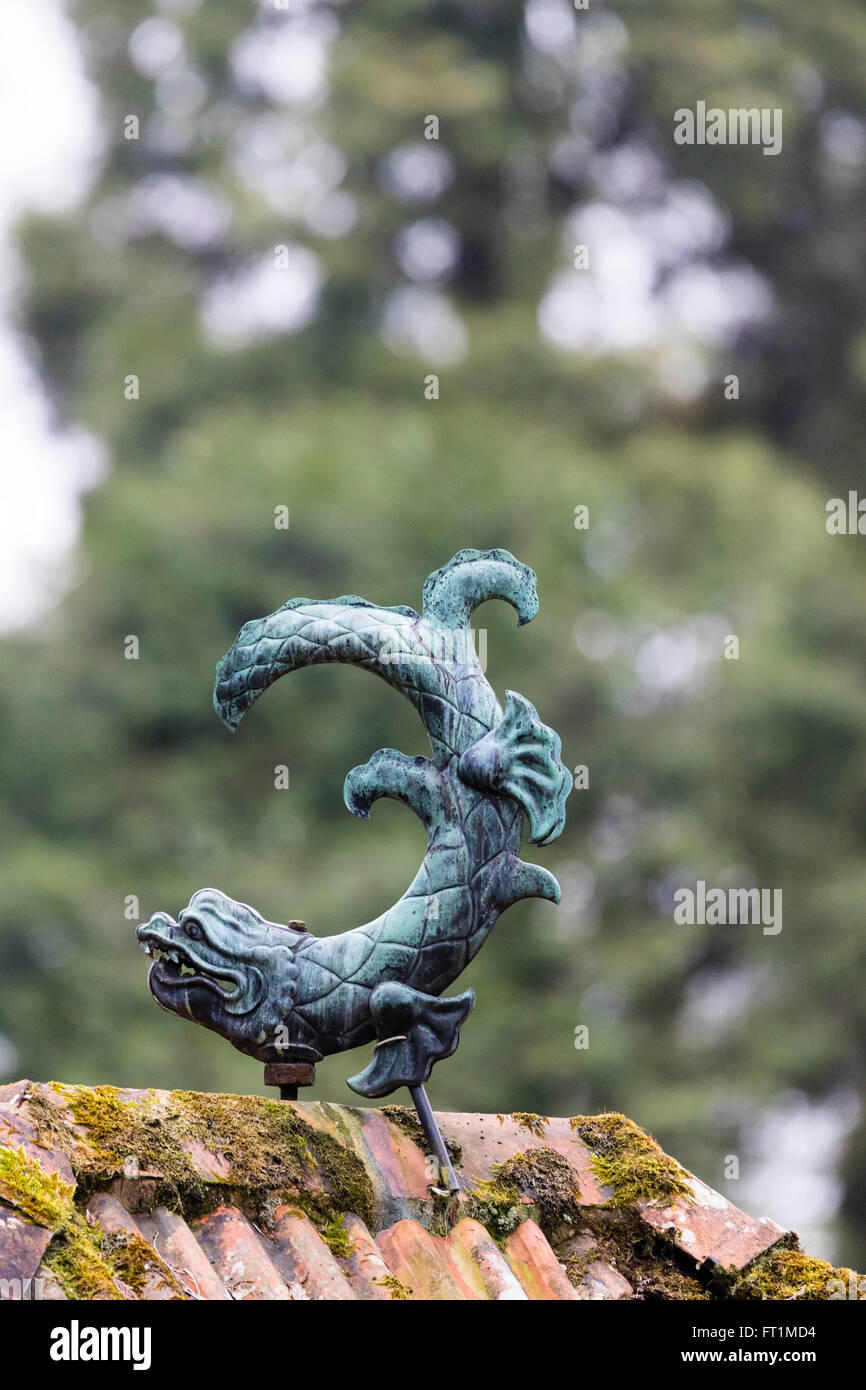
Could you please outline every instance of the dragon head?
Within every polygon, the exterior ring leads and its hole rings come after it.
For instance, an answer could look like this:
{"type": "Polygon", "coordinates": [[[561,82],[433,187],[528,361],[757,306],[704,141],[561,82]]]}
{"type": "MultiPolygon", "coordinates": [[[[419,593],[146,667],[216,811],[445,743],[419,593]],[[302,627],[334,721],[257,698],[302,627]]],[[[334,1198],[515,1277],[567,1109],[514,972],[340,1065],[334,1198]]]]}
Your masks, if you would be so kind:
{"type": "Polygon", "coordinates": [[[204,1025],[226,1037],[236,1048],[263,1061],[278,1060],[287,1056],[286,1025],[291,1011],[298,970],[293,957],[296,946],[308,938],[304,931],[267,921],[254,909],[210,888],[197,891],[176,921],[161,911],[136,929],[137,940],[153,962],[148,975],[148,987],[161,1008],[204,1025]]]}

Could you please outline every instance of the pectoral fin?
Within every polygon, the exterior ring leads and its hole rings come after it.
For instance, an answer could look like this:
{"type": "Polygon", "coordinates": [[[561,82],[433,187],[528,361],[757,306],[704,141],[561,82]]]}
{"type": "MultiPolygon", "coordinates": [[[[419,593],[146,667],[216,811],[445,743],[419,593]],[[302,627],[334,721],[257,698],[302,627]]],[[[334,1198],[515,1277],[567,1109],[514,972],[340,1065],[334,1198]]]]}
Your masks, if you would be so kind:
{"type": "Polygon", "coordinates": [[[529,821],[531,841],[541,844],[554,840],[561,833],[565,819],[565,801],[571,789],[571,777],[560,760],[561,744],[558,735],[541,721],[533,705],[519,694],[508,690],[505,712],[499,723],[469,747],[460,758],[458,772],[467,784],[480,790],[510,797],[521,807],[529,821]]]}
{"type": "Polygon", "coordinates": [[[348,1079],[347,1084],[357,1093],[370,1098],[383,1096],[400,1087],[424,1085],[435,1062],[453,1054],[458,1046],[460,1028],[474,1005],[476,997],[471,989],[455,997],[443,999],[424,994],[398,982],[387,982],[378,986],[371,995],[370,1006],[378,1040],[372,1061],[362,1072],[348,1079]]]}
{"type": "Polygon", "coordinates": [[[513,894],[512,902],[527,898],[542,898],[557,904],[561,901],[561,889],[554,875],[542,867],[516,859],[514,863],[514,871],[510,881],[513,894]]]}

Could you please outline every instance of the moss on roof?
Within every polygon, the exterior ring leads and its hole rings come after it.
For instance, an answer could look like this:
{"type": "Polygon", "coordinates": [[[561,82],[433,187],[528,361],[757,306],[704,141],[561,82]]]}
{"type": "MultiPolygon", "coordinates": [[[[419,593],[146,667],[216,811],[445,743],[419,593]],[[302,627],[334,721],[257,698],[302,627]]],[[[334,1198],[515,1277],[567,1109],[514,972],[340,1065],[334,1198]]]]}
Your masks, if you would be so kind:
{"type": "Polygon", "coordinates": [[[99,1222],[76,1203],[76,1189],[59,1174],[47,1171],[22,1148],[0,1148],[0,1194],[24,1215],[54,1233],[44,1258],[44,1265],[70,1298],[112,1300],[136,1297],[150,1276],[159,1275],[175,1297],[184,1298],[184,1292],[174,1273],[164,1264],[145,1241],[136,1236],[103,1232],[99,1222]]]}
{"type": "Polygon", "coordinates": [[[579,1216],[580,1188],[574,1168],[559,1152],[547,1147],[541,1147],[518,1153],[493,1168],[494,1180],[518,1191],[531,1199],[538,1213],[538,1223],[548,1237],[554,1236],[566,1224],[572,1224],[579,1216]]]}
{"type": "Polygon", "coordinates": [[[315,1219],[327,1221],[337,1212],[351,1210],[367,1222],[373,1214],[372,1181],[352,1146],[309,1124],[290,1104],[262,1097],[188,1092],[148,1093],[129,1099],[116,1087],[54,1086],[31,1091],[27,1109],[37,1125],[41,1142],[67,1154],[83,1187],[89,1192],[124,1174],[131,1155],[140,1172],[157,1174],[156,1199],[172,1207],[182,1204],[187,1215],[230,1199],[257,1218],[263,1216],[262,1195],[267,1192],[270,1204],[284,1194],[315,1219]],[[226,1174],[203,1178],[189,1151],[196,1144],[225,1161],[226,1174]],[[75,1122],[75,1129],[65,1123],[67,1111],[75,1122]],[[44,1095],[48,1088],[60,1105],[44,1095]]]}
{"type": "Polygon", "coordinates": [[[53,1230],[68,1218],[72,1212],[75,1187],[56,1172],[48,1172],[21,1147],[0,1147],[0,1197],[9,1202],[31,1221],[53,1230]]]}
{"type": "Polygon", "coordinates": [[[626,1207],[641,1203],[669,1204],[678,1199],[688,1201],[693,1198],[686,1171],[663,1151],[653,1138],[621,1113],[607,1113],[593,1117],[576,1116],[571,1119],[571,1126],[592,1151],[591,1165],[602,1186],[613,1189],[607,1205],[614,1207],[626,1207]]]}
{"type": "Polygon", "coordinates": [[[739,1271],[729,1272],[731,1296],[739,1299],[783,1301],[795,1300],[808,1301],[823,1301],[847,1296],[852,1275],[851,1269],[834,1267],[827,1262],[808,1255],[797,1248],[777,1248],[757,1260],[743,1273],[739,1271]]]}
{"type": "MultiPolygon", "coordinates": [[[[267,1231],[279,1206],[310,1218],[335,1256],[344,1261],[352,1250],[342,1218],[353,1211],[371,1229],[395,1219],[394,1202],[398,1200],[434,1234],[447,1235],[459,1216],[474,1215],[500,1244],[531,1214],[576,1284],[597,1260],[620,1272],[639,1299],[824,1299],[848,1297],[858,1277],[802,1253],[796,1241],[765,1222],[764,1247],[777,1231],[778,1242],[742,1269],[721,1268],[708,1258],[699,1269],[674,1228],[657,1230],[645,1214],[645,1207],[695,1201],[689,1175],[631,1120],[617,1113],[573,1117],[570,1128],[587,1147],[591,1169],[606,1192],[604,1201],[582,1199],[577,1170],[585,1171],[586,1151],[575,1144],[571,1163],[561,1145],[569,1123],[519,1111],[509,1118],[526,1136],[526,1147],[491,1165],[489,1141],[464,1137],[468,1172],[483,1173],[458,1204],[434,1189],[427,1200],[414,1196],[414,1161],[399,1143],[381,1167],[375,1146],[383,1141],[378,1125],[366,1135],[364,1112],[333,1105],[305,1108],[261,1097],[149,1091],[131,1093],[107,1086],[40,1085],[28,1089],[21,1114],[35,1126],[39,1146],[67,1157],[76,1181],[42,1168],[28,1147],[0,1146],[0,1201],[53,1233],[43,1265],[69,1295],[79,1298],[136,1298],[157,1279],[172,1298],[196,1297],[140,1235],[104,1230],[87,1206],[92,1193],[113,1190],[136,1211],[164,1204],[191,1220],[224,1205],[235,1206],[267,1231]],[[409,1186],[402,1198],[390,1186],[406,1161],[409,1186]]],[[[383,1116],[424,1149],[427,1143],[413,1114],[402,1107],[388,1107],[383,1116]]],[[[393,1298],[409,1297],[399,1280],[387,1280],[393,1298]]],[[[456,1164],[462,1158],[459,1145],[448,1143],[456,1164]]]]}

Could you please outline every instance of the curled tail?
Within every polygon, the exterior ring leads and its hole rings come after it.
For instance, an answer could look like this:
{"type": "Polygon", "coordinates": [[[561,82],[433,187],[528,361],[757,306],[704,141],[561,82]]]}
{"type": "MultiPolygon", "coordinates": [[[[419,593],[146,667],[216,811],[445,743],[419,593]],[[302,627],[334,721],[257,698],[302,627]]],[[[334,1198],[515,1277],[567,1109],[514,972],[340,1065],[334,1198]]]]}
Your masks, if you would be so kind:
{"type": "Polygon", "coordinates": [[[448,629],[465,627],[475,608],[488,599],[499,598],[511,604],[518,614],[518,624],[522,626],[531,621],[538,611],[537,583],[535,573],[503,548],[483,552],[471,549],[465,549],[456,553],[446,565],[431,573],[424,585],[423,598],[424,619],[448,629]]]}
{"type": "Polygon", "coordinates": [[[244,624],[232,646],[217,665],[213,704],[221,721],[234,733],[246,711],[277,678],[301,667],[330,662],[349,663],[368,668],[398,687],[402,684],[402,666],[395,656],[404,652],[409,660],[419,650],[419,640],[415,632],[420,616],[409,607],[380,608],[358,596],[348,595],[331,600],[293,599],[267,617],[244,624]]]}
{"type": "Polygon", "coordinates": [[[407,606],[379,607],[358,596],[348,595],[331,600],[293,599],[267,617],[246,623],[217,667],[213,702],[219,718],[233,732],[250,706],[279,677],[303,666],[333,662],[353,664],[375,672],[411,700],[423,718],[439,765],[487,731],[502,715],[495,695],[485,679],[466,626],[476,605],[496,596],[514,605],[522,624],[531,620],[538,607],[534,572],[503,550],[462,550],[425,583],[423,616],[407,606]]]}

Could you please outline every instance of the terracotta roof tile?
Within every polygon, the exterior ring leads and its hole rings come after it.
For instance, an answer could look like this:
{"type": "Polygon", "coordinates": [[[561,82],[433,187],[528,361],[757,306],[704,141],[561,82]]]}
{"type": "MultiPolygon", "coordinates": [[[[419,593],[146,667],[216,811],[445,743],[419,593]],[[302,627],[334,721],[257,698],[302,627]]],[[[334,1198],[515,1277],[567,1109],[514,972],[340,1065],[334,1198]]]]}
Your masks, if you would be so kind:
{"type": "Polygon", "coordinates": [[[390,1271],[411,1294],[416,1299],[461,1301],[470,1296],[465,1285],[458,1281],[449,1265],[445,1240],[434,1236],[415,1221],[403,1219],[376,1236],[376,1240],[390,1271]]]}
{"type": "Polygon", "coordinates": [[[794,1241],[771,1222],[745,1216],[720,1195],[683,1172],[694,1199],[635,1201],[624,1211],[599,1179],[594,1151],[568,1119],[447,1113],[437,1116],[462,1185],[458,1203],[434,1188],[414,1114],[396,1107],[362,1110],[323,1103],[22,1084],[0,1088],[0,1279],[43,1282],[42,1297],[60,1298],[79,1289],[55,1252],[65,1250],[68,1223],[89,1231],[108,1277],[99,1296],[150,1299],[373,1301],[418,1300],[574,1301],[667,1296],[665,1280],[684,1280],[696,1297],[704,1296],[703,1270],[745,1268],[765,1251],[794,1241]],[[634,1220],[643,1223],[652,1268],[642,1268],[633,1237],[634,1220]],[[36,1180],[28,1195],[17,1183],[23,1170],[36,1180]],[[76,1182],[89,1196],[73,1202],[76,1182]]]}
{"type": "Polygon", "coordinates": [[[37,1272],[52,1237],[52,1231],[29,1221],[5,1205],[0,1205],[0,1277],[9,1281],[17,1281],[22,1284],[32,1279],[37,1272]]]}
{"type": "Polygon", "coordinates": [[[190,1297],[207,1300],[229,1300],[231,1295],[185,1221],[180,1215],[163,1206],[155,1209],[149,1218],[139,1216],[139,1225],[157,1253],[175,1273],[190,1297]]]}
{"type": "Polygon", "coordinates": [[[511,1266],[530,1298],[545,1301],[578,1299],[578,1293],[568,1278],[541,1230],[531,1218],[520,1224],[505,1241],[505,1250],[511,1266]]]}
{"type": "Polygon", "coordinates": [[[364,1223],[355,1214],[347,1213],[341,1219],[351,1253],[341,1263],[350,1282],[360,1299],[392,1301],[392,1292],[388,1285],[389,1269],[378,1246],[364,1223]]]}
{"type": "Polygon", "coordinates": [[[314,1300],[355,1301],[358,1296],[326,1244],[306,1216],[283,1209],[278,1209],[271,1234],[276,1249],[271,1252],[272,1257],[290,1288],[300,1286],[307,1298],[314,1300]]]}
{"type": "Polygon", "coordinates": [[[168,1267],[156,1253],[135,1218],[116,1197],[105,1191],[91,1197],[87,1205],[87,1213],[108,1237],[121,1237],[127,1244],[131,1238],[149,1247],[141,1273],[140,1297],[156,1301],[176,1298],[177,1286],[168,1267]]]}
{"type": "Polygon", "coordinates": [[[643,1220],[658,1231],[667,1234],[680,1251],[700,1266],[709,1261],[721,1267],[735,1266],[740,1269],[778,1241],[783,1234],[775,1224],[765,1218],[755,1219],[744,1214],[721,1195],[696,1178],[689,1178],[692,1200],[680,1200],[667,1207],[641,1205],[643,1220]]]}
{"type": "Polygon", "coordinates": [[[509,1115],[484,1115],[444,1112],[436,1116],[444,1138],[460,1145],[463,1151],[461,1172],[469,1184],[490,1179],[492,1168],[519,1152],[529,1152],[551,1148],[566,1158],[574,1170],[578,1180],[582,1204],[589,1206],[599,1204],[605,1200],[605,1194],[592,1168],[590,1151],[571,1127],[570,1119],[564,1118],[533,1117],[524,1119],[509,1115]],[[537,1131],[530,1127],[537,1118],[537,1131]]]}
{"type": "Polygon", "coordinates": [[[487,1230],[476,1220],[464,1217],[448,1236],[448,1265],[455,1279],[464,1290],[467,1298],[503,1301],[527,1301],[528,1295],[512,1268],[487,1230]]]}
{"type": "Polygon", "coordinates": [[[240,1301],[289,1300],[308,1297],[299,1285],[291,1290],[249,1220],[237,1208],[220,1207],[192,1224],[192,1231],[232,1298],[240,1301]]]}

